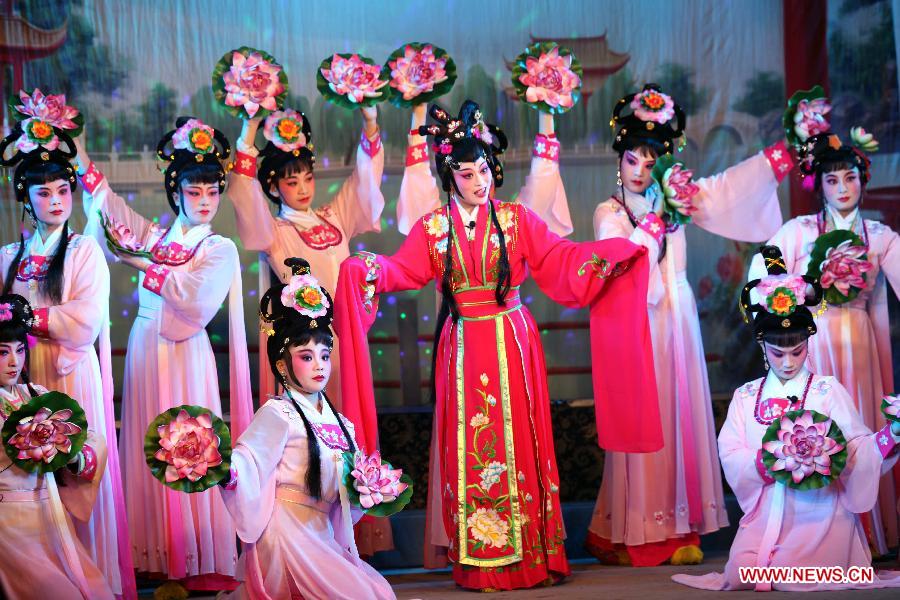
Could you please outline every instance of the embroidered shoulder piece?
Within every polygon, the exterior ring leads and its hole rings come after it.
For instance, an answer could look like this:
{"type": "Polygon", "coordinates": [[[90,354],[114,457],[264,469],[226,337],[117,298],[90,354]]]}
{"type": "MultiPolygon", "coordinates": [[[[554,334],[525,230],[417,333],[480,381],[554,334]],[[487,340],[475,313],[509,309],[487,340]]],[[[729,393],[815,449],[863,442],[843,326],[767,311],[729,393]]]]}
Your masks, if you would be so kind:
{"type": "Polygon", "coordinates": [[[880,234],[889,229],[889,228],[882,223],[878,221],[873,220],[865,219],[865,224],[867,229],[869,233],[880,234]]]}
{"type": "Polygon", "coordinates": [[[19,246],[19,242],[14,242],[3,246],[2,251],[5,254],[10,255],[14,255],[18,252],[19,246]]]}

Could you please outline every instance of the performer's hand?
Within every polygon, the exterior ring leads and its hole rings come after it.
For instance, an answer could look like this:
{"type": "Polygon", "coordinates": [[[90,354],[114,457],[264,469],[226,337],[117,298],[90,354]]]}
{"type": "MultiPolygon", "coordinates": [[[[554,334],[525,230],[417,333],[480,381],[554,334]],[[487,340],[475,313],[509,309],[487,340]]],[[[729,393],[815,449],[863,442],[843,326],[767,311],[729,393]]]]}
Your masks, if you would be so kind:
{"type": "Polygon", "coordinates": [[[370,137],[375,134],[378,128],[377,123],[377,110],[376,106],[370,106],[366,107],[359,107],[364,120],[364,130],[367,137],[370,137]]]}
{"type": "Polygon", "coordinates": [[[891,423],[891,427],[890,429],[892,434],[896,437],[900,437],[900,422],[896,421],[895,421],[891,423]]]}
{"type": "Polygon", "coordinates": [[[544,111],[539,111],[539,133],[549,137],[555,133],[554,119],[553,115],[544,111]]]}
{"type": "Polygon", "coordinates": [[[252,147],[254,146],[256,134],[260,123],[262,119],[261,117],[256,117],[249,119],[243,119],[243,123],[240,138],[244,145],[248,147],[252,147]]]}
{"type": "Polygon", "coordinates": [[[133,256],[125,253],[116,253],[117,258],[124,264],[143,272],[147,270],[153,263],[145,258],[133,256]]]}
{"type": "Polygon", "coordinates": [[[76,152],[76,155],[73,161],[78,172],[82,173],[86,172],[90,165],[91,161],[86,151],[85,144],[85,129],[83,129],[81,134],[73,140],[76,152]]]}

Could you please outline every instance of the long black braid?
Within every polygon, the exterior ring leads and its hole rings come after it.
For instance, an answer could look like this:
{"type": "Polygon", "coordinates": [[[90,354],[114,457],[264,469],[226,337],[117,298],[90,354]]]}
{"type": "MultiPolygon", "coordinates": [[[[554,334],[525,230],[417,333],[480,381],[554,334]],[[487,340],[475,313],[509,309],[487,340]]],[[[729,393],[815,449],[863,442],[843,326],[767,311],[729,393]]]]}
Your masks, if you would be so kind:
{"type": "MultiPolygon", "coordinates": [[[[69,233],[68,220],[63,226],[59,243],[49,265],[46,277],[39,285],[39,290],[46,295],[53,303],[58,304],[62,301],[62,293],[64,282],[64,270],[65,258],[69,240],[69,233]]],[[[19,267],[25,251],[25,243],[24,236],[20,234],[19,248],[7,271],[2,291],[3,295],[11,293],[19,267]]]]}

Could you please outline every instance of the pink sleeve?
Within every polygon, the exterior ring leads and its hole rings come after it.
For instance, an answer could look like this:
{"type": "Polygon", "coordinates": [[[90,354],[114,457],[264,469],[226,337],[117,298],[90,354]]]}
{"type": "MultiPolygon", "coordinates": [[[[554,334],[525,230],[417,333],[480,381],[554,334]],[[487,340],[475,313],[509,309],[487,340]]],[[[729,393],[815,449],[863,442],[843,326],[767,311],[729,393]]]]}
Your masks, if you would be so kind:
{"type": "MultiPolygon", "coordinates": [[[[718,437],[719,458],[728,483],[733,490],[743,512],[748,515],[755,507],[761,496],[764,486],[771,483],[771,478],[767,478],[759,471],[758,453],[761,448],[761,440],[748,441],[746,437],[746,420],[748,407],[744,405],[740,395],[740,391],[736,391],[729,406],[727,416],[718,437]]],[[[757,388],[753,387],[754,394],[757,388]]]]}
{"type": "MultiPolygon", "coordinates": [[[[99,211],[128,227],[140,242],[146,245],[152,233],[155,226],[153,222],[145,218],[129,207],[125,200],[112,190],[106,177],[97,168],[92,162],[86,173],[78,177],[84,190],[83,205],[89,222],[99,223],[96,213],[99,211]]],[[[92,235],[98,237],[97,242],[104,243],[102,228],[92,229],[92,235]]]]}
{"type": "Polygon", "coordinates": [[[89,429],[83,454],[93,454],[93,462],[88,461],[80,473],[74,474],[68,469],[61,470],[65,484],[58,487],[61,500],[69,513],[82,522],[87,522],[90,518],[107,462],[107,448],[104,436],[89,429]]]}
{"type": "Polygon", "coordinates": [[[276,482],[276,469],[282,458],[289,434],[289,422],[279,411],[280,402],[270,401],[255,414],[249,426],[237,441],[232,452],[232,481],[228,488],[220,489],[221,496],[235,524],[238,535],[244,543],[254,543],[259,539],[269,522],[274,508],[276,482]]]}
{"type": "MultiPolygon", "coordinates": [[[[693,222],[707,231],[734,240],[752,242],[762,242],[774,234],[783,223],[776,189],[781,179],[776,173],[768,153],[773,149],[767,149],[718,174],[700,179],[696,182],[700,189],[694,200],[697,211],[693,216],[693,222]]],[[[780,157],[789,156],[786,147],[781,143],[780,157]]]]}
{"type": "Polygon", "coordinates": [[[343,230],[350,238],[363,233],[381,230],[380,218],[384,208],[384,198],[380,189],[384,165],[384,154],[379,131],[372,139],[368,139],[363,132],[356,156],[356,161],[354,170],[344,183],[332,201],[331,205],[343,230]]]}
{"type": "Polygon", "coordinates": [[[374,322],[378,308],[378,293],[422,288],[433,276],[423,225],[420,220],[395,254],[389,257],[363,253],[349,257],[341,265],[334,301],[335,310],[334,329],[340,341],[342,412],[356,427],[355,435],[363,450],[371,452],[378,448],[378,435],[371,365],[367,337],[367,333],[374,322]]]}
{"type": "Polygon", "coordinates": [[[896,296],[900,297],[900,236],[885,225],[882,226],[887,230],[885,234],[887,239],[884,251],[881,257],[880,268],[893,289],[896,296]]]}
{"type": "Polygon", "coordinates": [[[646,305],[649,266],[645,248],[619,238],[590,242],[577,243],[566,240],[551,232],[545,223],[525,207],[518,206],[521,221],[518,225],[525,259],[538,286],[553,300],[568,307],[589,306],[593,384],[599,445],[605,449],[624,452],[651,452],[661,449],[663,442],[648,316],[646,305]]]}
{"type": "Polygon", "coordinates": [[[247,250],[268,252],[274,243],[274,218],[271,212],[268,200],[255,176],[256,158],[246,154],[238,153],[235,160],[235,169],[229,176],[227,194],[234,208],[238,235],[242,244],[247,250]]]}
{"type": "Polygon", "coordinates": [[[569,210],[565,189],[559,172],[559,160],[560,144],[555,135],[548,136],[538,133],[534,139],[530,172],[520,192],[519,200],[546,222],[551,231],[561,236],[568,236],[574,229],[569,210]]]}
{"type": "Polygon", "coordinates": [[[191,270],[177,271],[158,265],[151,266],[144,275],[143,287],[159,295],[164,299],[160,335],[172,341],[182,341],[194,335],[208,324],[220,309],[231,287],[234,271],[238,268],[238,256],[236,248],[231,240],[224,238],[217,242],[207,241],[208,247],[199,251],[203,253],[202,258],[194,262],[191,270]]]}
{"type": "Polygon", "coordinates": [[[47,308],[47,318],[48,336],[66,349],[75,350],[92,345],[97,338],[107,314],[110,285],[109,271],[100,248],[94,238],[80,237],[79,247],[68,251],[77,253],[77,260],[73,260],[66,274],[65,302],[47,308]]]}
{"type": "Polygon", "coordinates": [[[398,230],[405,235],[408,234],[413,225],[423,216],[437,209],[441,204],[440,190],[435,179],[432,175],[427,143],[413,144],[412,140],[419,136],[408,136],[410,140],[397,206],[398,230]]]}

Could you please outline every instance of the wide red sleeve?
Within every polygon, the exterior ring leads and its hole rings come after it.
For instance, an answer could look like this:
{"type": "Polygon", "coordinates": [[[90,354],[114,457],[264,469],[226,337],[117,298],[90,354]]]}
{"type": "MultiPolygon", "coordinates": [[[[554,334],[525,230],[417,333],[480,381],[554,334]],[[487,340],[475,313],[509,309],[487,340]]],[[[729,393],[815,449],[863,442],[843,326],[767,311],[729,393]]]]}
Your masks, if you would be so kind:
{"type": "Polygon", "coordinates": [[[368,453],[378,448],[377,422],[371,364],[367,337],[367,333],[374,322],[378,308],[378,293],[422,288],[433,276],[423,224],[420,219],[405,239],[397,253],[391,256],[381,256],[366,252],[356,253],[341,263],[335,296],[334,327],[340,342],[342,412],[355,426],[357,439],[368,453]]]}
{"type": "Polygon", "coordinates": [[[526,208],[520,207],[520,231],[524,240],[523,249],[526,261],[538,286],[554,301],[570,307],[589,307],[592,375],[599,445],[607,450],[625,452],[654,452],[663,447],[663,441],[647,307],[647,294],[649,267],[646,248],[620,238],[578,243],[566,240],[550,231],[542,220],[526,208]]]}

